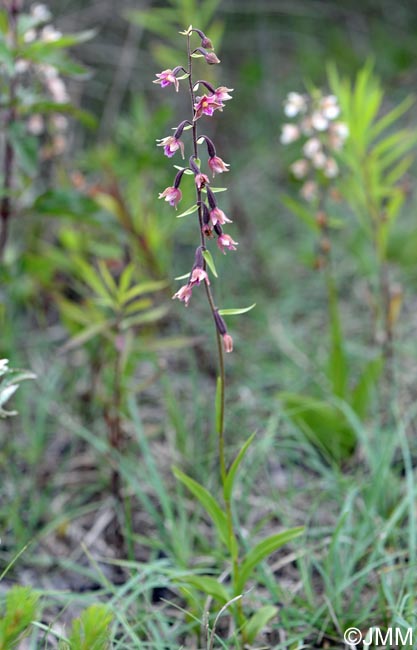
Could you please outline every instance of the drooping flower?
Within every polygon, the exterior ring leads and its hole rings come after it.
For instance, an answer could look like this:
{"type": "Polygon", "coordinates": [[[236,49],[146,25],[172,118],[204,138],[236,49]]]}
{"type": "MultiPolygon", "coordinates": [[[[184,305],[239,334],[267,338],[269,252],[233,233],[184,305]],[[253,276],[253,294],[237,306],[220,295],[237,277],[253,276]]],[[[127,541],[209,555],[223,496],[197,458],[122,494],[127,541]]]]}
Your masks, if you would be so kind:
{"type": "Polygon", "coordinates": [[[163,192],[159,194],[159,199],[163,198],[172,206],[176,208],[178,203],[182,200],[182,193],[180,189],[172,186],[166,188],[163,192]]]}
{"type": "Polygon", "coordinates": [[[0,359],[0,374],[5,374],[9,369],[8,367],[9,361],[8,359],[0,359]]]}
{"type": "Polygon", "coordinates": [[[300,179],[305,178],[306,175],[309,169],[309,162],[305,159],[300,159],[296,161],[290,166],[290,169],[295,177],[295,178],[300,179]]]}
{"type": "Polygon", "coordinates": [[[325,163],[323,171],[324,175],[328,178],[334,178],[338,175],[339,171],[339,169],[336,161],[332,158],[328,158],[325,163]]]}
{"type": "Polygon", "coordinates": [[[285,145],[297,141],[300,136],[300,130],[298,126],[294,124],[287,123],[282,126],[282,132],[280,138],[281,143],[285,145]]]}
{"type": "Polygon", "coordinates": [[[218,223],[222,225],[226,223],[231,223],[233,222],[229,219],[228,219],[224,212],[219,208],[216,205],[210,212],[210,218],[213,225],[214,226],[218,223]]]}
{"type": "Polygon", "coordinates": [[[341,122],[333,122],[329,128],[329,144],[331,148],[335,150],[339,150],[343,147],[344,143],[347,138],[349,134],[349,128],[345,123],[341,122]]]}
{"type": "Polygon", "coordinates": [[[230,165],[224,162],[220,157],[216,156],[211,156],[208,161],[208,164],[212,172],[213,176],[214,177],[216,173],[219,174],[224,172],[228,172],[229,170],[228,168],[230,165]]]}
{"type": "Polygon", "coordinates": [[[185,303],[186,308],[187,307],[192,296],[192,285],[188,284],[183,286],[172,296],[172,299],[177,299],[185,303]]]}
{"type": "Polygon", "coordinates": [[[207,175],[202,173],[199,173],[195,175],[195,182],[198,189],[199,190],[200,190],[210,183],[209,179],[207,175]]]}
{"type": "Polygon", "coordinates": [[[184,143],[179,139],[174,136],[169,136],[158,140],[158,146],[164,146],[164,155],[170,158],[175,155],[175,153],[179,150],[181,151],[181,155],[184,160],[184,143]]]}
{"type": "Polygon", "coordinates": [[[224,233],[223,233],[218,237],[217,242],[217,244],[222,253],[224,254],[227,252],[223,249],[232,250],[236,250],[236,246],[239,244],[233,240],[230,236],[224,233]]]}
{"type": "Polygon", "coordinates": [[[317,198],[317,193],[318,189],[317,185],[314,181],[310,180],[309,180],[305,182],[300,191],[301,196],[307,201],[310,202],[317,198]]]}
{"type": "Polygon", "coordinates": [[[328,120],[322,112],[318,111],[314,111],[312,115],[311,116],[311,123],[314,129],[318,131],[325,131],[328,127],[328,120]]]}
{"type": "Polygon", "coordinates": [[[231,353],[233,350],[233,339],[231,335],[227,333],[223,334],[223,339],[224,349],[226,353],[231,353]]]}
{"type": "Polygon", "coordinates": [[[46,43],[55,42],[62,38],[63,34],[61,32],[51,25],[46,25],[41,31],[40,36],[41,40],[46,43]]]}
{"type": "Polygon", "coordinates": [[[317,152],[321,150],[322,146],[320,140],[317,138],[309,138],[305,143],[303,147],[303,151],[304,155],[308,158],[312,158],[317,152]]]}
{"type": "Polygon", "coordinates": [[[290,92],[287,96],[286,100],[284,104],[284,112],[287,117],[294,117],[305,110],[306,106],[306,101],[304,96],[298,93],[294,92],[290,92]]]}
{"type": "Polygon", "coordinates": [[[51,13],[49,9],[46,4],[40,3],[36,3],[30,6],[30,10],[31,16],[36,20],[40,22],[45,22],[51,19],[51,13]]]}
{"type": "Polygon", "coordinates": [[[201,97],[197,97],[194,107],[195,110],[194,121],[200,118],[203,114],[208,116],[212,116],[215,110],[223,108],[223,104],[216,99],[215,95],[204,95],[201,97]]]}
{"type": "Polygon", "coordinates": [[[157,79],[152,82],[158,84],[163,88],[170,85],[174,85],[176,91],[179,92],[179,82],[176,76],[174,71],[170,69],[168,69],[156,74],[157,79]]]}
{"type": "Polygon", "coordinates": [[[313,155],[312,160],[312,164],[314,168],[318,169],[322,169],[326,166],[327,158],[323,151],[319,150],[313,155]]]}
{"type": "Polygon", "coordinates": [[[228,94],[230,93],[228,92],[233,92],[233,89],[225,87],[226,86],[221,86],[217,88],[216,88],[214,92],[214,95],[217,102],[221,103],[232,99],[232,96],[228,94]]]}
{"type": "Polygon", "coordinates": [[[201,282],[204,281],[208,284],[210,284],[210,283],[207,272],[201,267],[198,267],[198,266],[193,269],[189,283],[192,286],[196,285],[200,285],[201,282]]]}
{"type": "Polygon", "coordinates": [[[332,120],[336,118],[340,113],[340,109],[336,95],[329,95],[323,97],[320,101],[320,105],[321,111],[325,118],[332,120]]]}

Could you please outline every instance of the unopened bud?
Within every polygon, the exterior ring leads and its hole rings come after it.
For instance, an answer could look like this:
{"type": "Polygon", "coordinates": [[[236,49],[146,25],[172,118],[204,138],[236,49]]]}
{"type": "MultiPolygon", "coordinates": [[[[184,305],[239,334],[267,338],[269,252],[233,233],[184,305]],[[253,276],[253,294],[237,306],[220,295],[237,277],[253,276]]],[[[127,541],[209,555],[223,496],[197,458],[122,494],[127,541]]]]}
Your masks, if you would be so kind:
{"type": "Polygon", "coordinates": [[[211,41],[208,37],[205,36],[202,40],[201,43],[202,47],[208,49],[213,49],[213,45],[211,41]]]}
{"type": "Polygon", "coordinates": [[[214,52],[209,52],[205,54],[205,59],[207,63],[211,65],[220,63],[220,61],[214,52]]]}
{"type": "Polygon", "coordinates": [[[227,334],[227,327],[225,322],[221,315],[219,313],[217,309],[213,312],[216,327],[219,333],[223,336],[227,334]]]}

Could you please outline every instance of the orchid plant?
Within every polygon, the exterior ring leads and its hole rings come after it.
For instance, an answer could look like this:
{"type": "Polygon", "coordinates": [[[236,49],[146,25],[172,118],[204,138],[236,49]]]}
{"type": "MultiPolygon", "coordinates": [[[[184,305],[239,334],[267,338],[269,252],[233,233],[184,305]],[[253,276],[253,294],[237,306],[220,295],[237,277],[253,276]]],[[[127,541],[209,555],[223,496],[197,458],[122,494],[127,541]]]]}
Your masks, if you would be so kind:
{"type": "Polygon", "coordinates": [[[2,180],[0,186],[0,260],[4,255],[11,223],[17,211],[17,205],[24,203],[23,197],[30,182],[39,177],[39,162],[52,160],[66,152],[68,143],[68,114],[91,123],[91,115],[72,106],[64,77],[85,75],[85,69],[73,61],[67,54],[68,47],[92,38],[94,32],[86,31],[76,35],[62,34],[53,23],[51,11],[45,3],[33,3],[25,12],[23,0],[4,0],[0,13],[0,90],[2,97],[1,113],[4,136],[0,150],[2,171],[2,180]]]}
{"type": "MultiPolygon", "coordinates": [[[[245,614],[242,602],[246,584],[261,561],[283,545],[301,533],[301,528],[286,530],[264,539],[242,555],[242,549],[232,512],[232,492],[237,471],[253,439],[253,435],[245,442],[236,458],[228,468],[226,459],[225,444],[225,367],[224,352],[229,353],[233,351],[233,341],[223,316],[243,313],[250,310],[253,306],[241,309],[220,309],[216,306],[209,275],[217,276],[214,260],[207,246],[208,241],[214,238],[221,253],[235,251],[238,244],[222,227],[232,222],[219,205],[216,194],[225,188],[214,188],[209,177],[229,172],[229,165],[218,155],[214,142],[207,135],[199,133],[199,127],[204,118],[211,118],[224,109],[226,101],[230,101],[232,89],[225,86],[215,87],[205,79],[194,80],[193,62],[195,58],[204,58],[207,64],[216,65],[221,63],[213,50],[212,43],[202,30],[191,27],[180,33],[187,38],[187,68],[180,65],[157,74],[154,82],[164,88],[172,87],[179,93],[181,80],[185,82],[188,88],[192,112],[188,119],[183,120],[173,129],[174,133],[158,140],[158,146],[163,147],[164,154],[170,159],[178,153],[185,159],[185,144],[183,137],[187,131],[191,131],[191,152],[187,166],[178,166],[173,183],[158,195],[176,209],[182,198],[181,185],[187,175],[194,177],[196,203],[179,215],[181,217],[197,213],[197,224],[199,235],[199,243],[195,250],[194,261],[190,271],[186,274],[187,282],[172,296],[188,306],[195,288],[203,284],[216,332],[219,373],[216,400],[216,425],[223,504],[211,495],[205,487],[175,467],[174,474],[201,503],[212,520],[219,543],[226,548],[230,556],[231,585],[227,587],[211,575],[194,575],[182,577],[181,582],[188,590],[195,589],[203,592],[221,606],[220,615],[230,606],[235,624],[243,644],[252,643],[263,626],[276,615],[277,609],[272,604],[262,607],[249,617],[245,614]],[[199,147],[203,147],[208,156],[206,169],[202,169],[199,147]],[[195,49],[190,43],[195,34],[201,42],[195,49]],[[201,95],[196,94],[202,88],[201,95]]],[[[208,647],[212,647],[216,620],[210,635],[207,625],[207,637],[208,647]]]]}

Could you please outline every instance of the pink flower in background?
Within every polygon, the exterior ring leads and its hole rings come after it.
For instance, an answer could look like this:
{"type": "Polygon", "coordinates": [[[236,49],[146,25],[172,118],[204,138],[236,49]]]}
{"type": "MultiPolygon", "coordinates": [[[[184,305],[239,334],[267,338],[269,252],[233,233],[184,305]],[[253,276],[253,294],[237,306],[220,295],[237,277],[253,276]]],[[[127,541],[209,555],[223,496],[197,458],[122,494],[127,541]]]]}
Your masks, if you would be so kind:
{"type": "Polygon", "coordinates": [[[228,219],[224,212],[219,208],[216,205],[210,212],[210,218],[213,225],[214,226],[218,223],[222,225],[226,223],[231,223],[233,222],[229,219],[228,219]]]}
{"type": "Polygon", "coordinates": [[[158,140],[159,144],[157,146],[164,146],[164,155],[170,158],[180,149],[182,158],[184,158],[184,143],[180,140],[173,136],[169,136],[162,139],[158,140]]]}
{"type": "Polygon", "coordinates": [[[189,284],[183,286],[173,295],[172,299],[177,299],[185,303],[186,308],[187,307],[192,296],[192,286],[189,284]]]}
{"type": "Polygon", "coordinates": [[[174,85],[176,91],[178,92],[179,88],[179,82],[175,75],[174,71],[170,69],[166,69],[160,73],[156,74],[157,79],[153,81],[153,83],[160,84],[162,88],[166,87],[170,85],[174,85]]]}
{"type": "Polygon", "coordinates": [[[182,197],[182,193],[179,188],[171,187],[167,187],[163,192],[159,194],[159,199],[163,198],[172,206],[176,208],[177,204],[181,201],[182,197]]]}
{"type": "Polygon", "coordinates": [[[230,165],[224,162],[221,158],[217,156],[209,157],[208,164],[212,172],[213,176],[214,177],[216,173],[219,174],[224,172],[228,172],[229,170],[228,168],[230,165]]]}
{"type": "Polygon", "coordinates": [[[223,104],[216,99],[215,95],[204,95],[201,97],[197,97],[196,102],[194,106],[195,111],[194,120],[199,119],[203,114],[208,116],[212,116],[215,110],[223,108],[223,104]]]}
{"type": "Polygon", "coordinates": [[[300,136],[300,130],[298,126],[294,124],[289,123],[282,125],[282,132],[280,138],[281,144],[289,144],[296,141],[300,136]]]}
{"type": "Polygon", "coordinates": [[[218,238],[217,240],[217,244],[222,253],[224,254],[226,253],[225,248],[229,250],[236,250],[236,246],[239,244],[233,240],[229,235],[222,233],[218,238]]]}

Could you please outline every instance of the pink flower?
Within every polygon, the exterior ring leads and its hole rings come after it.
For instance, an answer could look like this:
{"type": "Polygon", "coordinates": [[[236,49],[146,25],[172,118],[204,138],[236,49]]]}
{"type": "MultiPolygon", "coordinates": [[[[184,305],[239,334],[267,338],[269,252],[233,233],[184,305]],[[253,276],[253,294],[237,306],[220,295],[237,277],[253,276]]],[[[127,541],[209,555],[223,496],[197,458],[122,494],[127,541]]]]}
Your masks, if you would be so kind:
{"type": "Polygon", "coordinates": [[[229,219],[228,219],[224,212],[219,208],[216,205],[210,212],[210,218],[212,222],[213,226],[215,226],[218,222],[222,225],[226,223],[231,223],[233,222],[229,219]]]}
{"type": "Polygon", "coordinates": [[[224,348],[226,353],[229,353],[233,351],[233,340],[231,336],[227,333],[226,332],[223,336],[223,340],[224,348]]]}
{"type": "Polygon", "coordinates": [[[199,190],[201,190],[207,184],[209,184],[209,179],[206,175],[202,173],[198,173],[195,177],[195,182],[198,189],[199,190]]]}
{"type": "Polygon", "coordinates": [[[168,69],[156,74],[157,79],[153,81],[153,83],[160,84],[162,88],[166,87],[173,84],[178,93],[179,87],[179,82],[175,75],[174,70],[168,69]]]}
{"type": "Polygon", "coordinates": [[[204,280],[207,284],[211,284],[210,283],[207,272],[202,268],[200,267],[195,267],[192,272],[191,277],[189,282],[190,286],[199,285],[204,280]]]}
{"type": "Polygon", "coordinates": [[[208,164],[212,172],[213,176],[214,177],[216,173],[219,174],[224,172],[228,172],[229,170],[228,168],[230,165],[224,162],[220,157],[216,156],[211,156],[208,161],[208,164]]]}
{"type": "Polygon", "coordinates": [[[197,100],[194,106],[195,111],[194,120],[198,119],[204,114],[212,117],[215,109],[222,109],[223,104],[216,99],[215,95],[208,96],[204,95],[201,97],[197,97],[196,100],[197,100]]]}
{"type": "Polygon", "coordinates": [[[179,188],[171,187],[167,187],[163,192],[159,194],[159,199],[164,198],[172,206],[176,208],[177,204],[181,201],[182,197],[182,193],[179,188]]]}
{"type": "Polygon", "coordinates": [[[214,93],[214,97],[215,97],[217,102],[221,102],[229,100],[233,99],[231,98],[233,97],[227,93],[234,91],[233,90],[224,86],[219,86],[221,87],[216,88],[214,93]]]}
{"type": "Polygon", "coordinates": [[[227,251],[223,249],[226,248],[230,250],[236,250],[236,245],[238,245],[238,243],[233,240],[229,235],[223,233],[218,237],[217,242],[217,244],[223,254],[227,251]]]}
{"type": "Polygon", "coordinates": [[[188,284],[183,286],[172,296],[172,299],[179,299],[179,300],[184,302],[186,307],[187,307],[190,300],[192,296],[192,285],[188,284]]]}
{"type": "Polygon", "coordinates": [[[184,143],[180,140],[173,136],[169,136],[162,139],[158,140],[159,144],[157,146],[164,146],[164,155],[170,158],[180,149],[183,160],[184,158],[184,143]]]}

